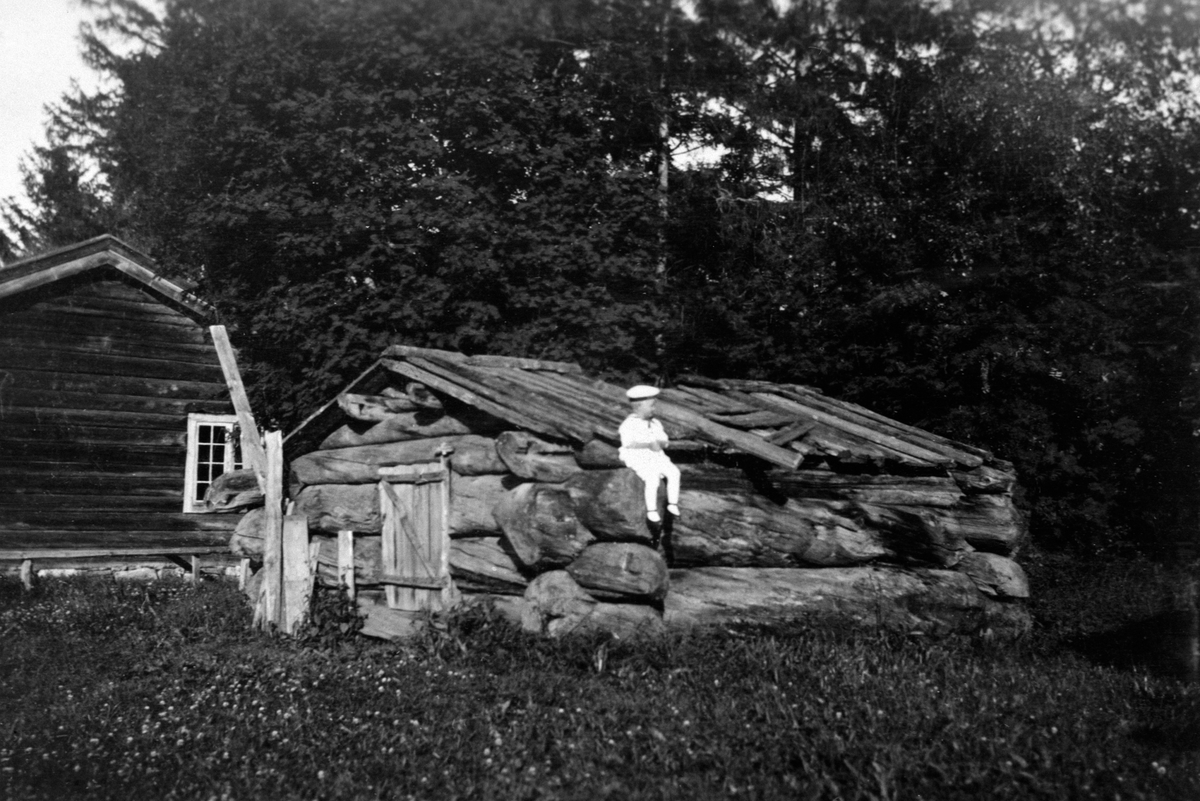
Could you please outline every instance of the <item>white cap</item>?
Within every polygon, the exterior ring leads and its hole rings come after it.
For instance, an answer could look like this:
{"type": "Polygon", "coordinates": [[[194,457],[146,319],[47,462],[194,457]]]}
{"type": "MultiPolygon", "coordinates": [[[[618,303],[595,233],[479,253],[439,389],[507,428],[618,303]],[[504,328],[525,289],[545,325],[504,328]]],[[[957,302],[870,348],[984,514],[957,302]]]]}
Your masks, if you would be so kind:
{"type": "Polygon", "coordinates": [[[635,401],[653,398],[659,395],[659,389],[655,387],[647,385],[637,385],[627,390],[626,395],[630,401],[635,401]]]}

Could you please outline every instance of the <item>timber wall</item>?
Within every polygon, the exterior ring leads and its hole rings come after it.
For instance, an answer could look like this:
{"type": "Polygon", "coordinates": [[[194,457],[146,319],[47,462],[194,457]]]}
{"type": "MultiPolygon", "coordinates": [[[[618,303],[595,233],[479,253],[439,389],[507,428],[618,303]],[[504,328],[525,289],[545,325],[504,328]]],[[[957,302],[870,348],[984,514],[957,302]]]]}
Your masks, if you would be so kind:
{"type": "Polygon", "coordinates": [[[61,281],[0,301],[0,552],[33,549],[159,548],[219,545],[227,541],[236,520],[226,515],[182,514],[186,453],[187,417],[190,412],[232,414],[223,375],[206,327],[114,271],[104,270],[61,281]]]}

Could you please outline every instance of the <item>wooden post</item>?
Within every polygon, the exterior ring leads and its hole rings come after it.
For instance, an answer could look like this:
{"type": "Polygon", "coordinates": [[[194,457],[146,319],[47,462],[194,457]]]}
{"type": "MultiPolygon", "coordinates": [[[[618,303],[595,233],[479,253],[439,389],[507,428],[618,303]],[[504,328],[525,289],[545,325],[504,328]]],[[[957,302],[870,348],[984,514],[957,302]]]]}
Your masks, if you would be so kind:
{"type": "Polygon", "coordinates": [[[235,355],[224,325],[213,325],[210,330],[235,410],[241,430],[241,440],[243,460],[247,466],[253,469],[259,481],[260,488],[266,495],[267,489],[264,483],[266,476],[266,456],[238,368],[235,355]]]}
{"type": "Polygon", "coordinates": [[[303,515],[289,515],[284,517],[282,529],[282,586],[280,620],[280,629],[286,634],[295,634],[307,616],[311,590],[310,551],[307,517],[303,515]]]}
{"type": "Polygon", "coordinates": [[[338,530],[338,582],[346,588],[347,597],[353,602],[356,598],[356,586],[354,552],[354,532],[350,530],[338,530]]]}
{"type": "Polygon", "coordinates": [[[280,624],[283,574],[283,521],[282,508],[283,474],[282,437],[280,431],[267,432],[265,439],[266,468],[264,493],[265,504],[263,570],[264,606],[261,624],[267,629],[280,624]]]}
{"type": "Polygon", "coordinates": [[[451,491],[451,472],[448,459],[455,449],[444,442],[438,450],[439,460],[444,474],[440,488],[441,518],[438,522],[439,526],[438,536],[441,542],[441,553],[440,576],[446,577],[446,583],[441,592],[442,609],[447,610],[454,606],[456,589],[450,576],[450,567],[449,563],[450,553],[449,530],[451,491]]]}
{"type": "Polygon", "coordinates": [[[190,583],[194,586],[197,585],[200,577],[200,556],[196,554],[192,554],[190,557],[190,564],[191,570],[189,578],[190,583]]]}
{"type": "Polygon", "coordinates": [[[250,578],[250,567],[251,561],[248,557],[244,557],[239,561],[238,572],[238,590],[245,591],[248,582],[250,578]]]}
{"type": "Polygon", "coordinates": [[[26,559],[22,561],[20,568],[20,579],[25,590],[33,590],[33,577],[32,560],[26,559]]]}

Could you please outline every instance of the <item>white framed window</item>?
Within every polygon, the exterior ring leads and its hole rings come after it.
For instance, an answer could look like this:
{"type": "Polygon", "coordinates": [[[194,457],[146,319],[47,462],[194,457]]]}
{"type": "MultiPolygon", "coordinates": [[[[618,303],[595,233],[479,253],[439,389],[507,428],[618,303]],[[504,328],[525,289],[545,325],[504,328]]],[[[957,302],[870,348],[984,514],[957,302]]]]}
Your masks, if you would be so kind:
{"type": "Polygon", "coordinates": [[[191,413],[188,418],[187,449],[183,512],[190,513],[205,511],[203,503],[206,492],[214,480],[222,474],[242,467],[237,420],[236,415],[222,415],[191,413]]]}

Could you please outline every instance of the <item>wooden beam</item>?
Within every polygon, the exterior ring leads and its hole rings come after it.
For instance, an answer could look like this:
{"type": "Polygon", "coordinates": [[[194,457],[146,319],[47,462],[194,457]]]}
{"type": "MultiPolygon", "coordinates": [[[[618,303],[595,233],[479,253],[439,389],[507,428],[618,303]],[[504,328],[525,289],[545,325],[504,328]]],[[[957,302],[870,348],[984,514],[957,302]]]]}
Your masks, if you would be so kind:
{"type": "Polygon", "coordinates": [[[356,597],[356,585],[354,555],[354,532],[350,530],[339,530],[337,535],[338,561],[338,579],[340,584],[345,587],[348,598],[353,602],[356,597]]]}
{"type": "Polygon", "coordinates": [[[306,515],[288,515],[283,518],[282,533],[282,584],[280,618],[280,628],[285,634],[295,635],[307,617],[311,593],[312,579],[309,563],[309,535],[306,515]]]}
{"type": "Polygon", "coordinates": [[[257,426],[244,387],[234,352],[224,325],[213,325],[210,329],[225,378],[238,419],[241,430],[242,452],[244,461],[259,476],[260,486],[266,495],[267,489],[264,484],[266,469],[266,458],[263,447],[259,439],[257,426]]]}
{"type": "Polygon", "coordinates": [[[279,625],[283,584],[283,467],[281,434],[277,431],[267,432],[265,439],[265,512],[264,529],[262,625],[268,629],[279,625]]]}
{"type": "Polygon", "coordinates": [[[0,562],[23,561],[35,560],[39,561],[64,559],[138,557],[227,553],[228,545],[206,547],[202,546],[162,547],[141,546],[124,548],[118,547],[70,548],[38,548],[0,549],[0,562]]]}

